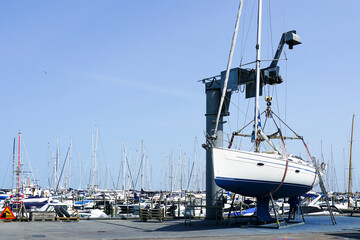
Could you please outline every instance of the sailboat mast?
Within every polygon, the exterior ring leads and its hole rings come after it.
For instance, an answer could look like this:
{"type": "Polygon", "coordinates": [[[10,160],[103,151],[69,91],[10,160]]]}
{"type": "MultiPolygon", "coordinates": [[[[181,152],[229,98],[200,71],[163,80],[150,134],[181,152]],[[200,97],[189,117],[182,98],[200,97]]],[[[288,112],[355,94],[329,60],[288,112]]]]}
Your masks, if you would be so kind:
{"type": "Polygon", "coordinates": [[[56,140],[57,144],[57,148],[55,161],[54,172],[54,189],[56,194],[57,192],[57,187],[58,183],[57,181],[58,175],[57,177],[58,172],[59,158],[59,146],[58,137],[56,140]]]}
{"type": "Polygon", "coordinates": [[[16,155],[15,150],[16,152],[15,148],[16,140],[14,136],[13,145],[13,154],[12,169],[12,186],[11,190],[12,192],[14,188],[15,176],[15,157],[16,155]]]}
{"type": "Polygon", "coordinates": [[[151,186],[151,179],[152,173],[152,169],[151,167],[149,171],[149,163],[148,156],[146,156],[147,169],[148,177],[148,187],[151,192],[152,187],[151,186]]]}
{"type": "Polygon", "coordinates": [[[255,152],[259,152],[259,144],[257,140],[258,138],[258,124],[259,118],[258,120],[259,114],[259,102],[260,82],[260,55],[261,37],[261,33],[262,13],[262,0],[258,0],[258,19],[257,34],[256,55],[256,87],[255,108],[255,114],[254,118],[255,126],[255,152]]]}
{"type": "Polygon", "coordinates": [[[179,154],[179,158],[180,174],[179,180],[180,186],[180,191],[184,190],[182,189],[183,171],[183,166],[182,151],[181,146],[180,144],[179,154]]]}
{"type": "Polygon", "coordinates": [[[346,161],[345,148],[343,148],[343,152],[344,166],[344,193],[346,190],[346,161]]]}
{"type": "Polygon", "coordinates": [[[48,141],[48,189],[50,189],[50,165],[51,161],[50,152],[50,144],[48,141]]]}
{"type": "Polygon", "coordinates": [[[19,131],[18,142],[18,161],[17,178],[17,195],[16,200],[17,198],[17,204],[19,203],[20,187],[20,175],[21,171],[20,169],[21,165],[21,161],[20,156],[21,156],[20,154],[21,134],[19,131]]]}
{"type": "Polygon", "coordinates": [[[350,202],[351,186],[351,180],[352,176],[351,176],[352,160],[352,148],[353,138],[353,134],[354,120],[355,114],[353,114],[352,123],[351,137],[350,146],[350,154],[349,169],[349,173],[348,190],[348,208],[350,208],[350,202]]]}
{"type": "Polygon", "coordinates": [[[96,126],[95,144],[94,149],[94,157],[95,173],[95,182],[94,189],[95,191],[95,185],[99,187],[98,178],[98,161],[97,152],[98,136],[98,126],[96,126]]]}
{"type": "Polygon", "coordinates": [[[68,171],[68,182],[67,180],[68,188],[72,187],[70,186],[71,174],[71,166],[72,150],[72,139],[70,139],[70,145],[69,156],[68,171]]]}
{"type": "Polygon", "coordinates": [[[81,189],[82,185],[82,168],[81,159],[81,155],[82,154],[78,153],[79,167],[79,189],[81,189]]]}
{"type": "Polygon", "coordinates": [[[125,194],[126,182],[125,178],[126,176],[125,161],[125,151],[123,141],[122,142],[122,190],[125,197],[125,194]]]}
{"type": "Polygon", "coordinates": [[[174,173],[173,168],[173,153],[172,151],[171,159],[170,164],[171,162],[170,167],[169,173],[170,177],[170,185],[171,183],[170,187],[170,191],[172,194],[173,190],[173,171],[174,173]]]}
{"type": "Polygon", "coordinates": [[[142,139],[141,144],[141,166],[140,164],[141,170],[141,189],[145,188],[144,187],[144,167],[145,165],[144,160],[145,162],[144,157],[144,144],[142,139]]]}

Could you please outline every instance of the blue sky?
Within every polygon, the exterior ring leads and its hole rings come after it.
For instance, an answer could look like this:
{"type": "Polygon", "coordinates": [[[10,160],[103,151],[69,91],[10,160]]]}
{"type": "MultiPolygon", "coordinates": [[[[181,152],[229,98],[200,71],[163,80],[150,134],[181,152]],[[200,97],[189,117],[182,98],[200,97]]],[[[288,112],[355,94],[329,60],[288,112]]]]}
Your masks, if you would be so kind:
{"type": "MultiPolygon", "coordinates": [[[[194,139],[198,138],[199,145],[204,142],[205,116],[205,101],[204,86],[197,80],[216,75],[225,70],[239,1],[230,0],[222,1],[189,0],[177,1],[80,1],[2,1],[0,19],[0,110],[1,114],[0,157],[2,169],[9,169],[0,181],[0,187],[7,187],[11,184],[9,163],[12,157],[12,141],[20,130],[23,135],[30,161],[42,186],[47,186],[47,159],[49,142],[52,156],[56,149],[56,139],[58,137],[63,160],[71,138],[73,142],[73,184],[78,182],[77,165],[79,152],[84,165],[90,166],[91,134],[98,125],[101,136],[100,163],[110,165],[115,177],[120,164],[122,139],[133,157],[143,139],[151,168],[154,187],[159,186],[159,175],[164,173],[160,163],[166,160],[172,152],[178,157],[180,144],[188,159],[193,157],[194,139]]],[[[360,2],[353,0],[346,0],[338,4],[322,1],[307,1],[297,2],[281,0],[264,1],[262,59],[271,59],[282,32],[296,29],[304,44],[294,47],[293,51],[286,50],[288,61],[280,62],[281,72],[285,82],[277,87],[279,111],[281,116],[306,139],[314,156],[321,158],[320,145],[321,140],[325,159],[330,159],[330,148],[332,144],[340,191],[343,187],[344,156],[348,160],[351,122],[352,113],[356,114],[355,126],[354,161],[355,179],[359,182],[358,146],[359,126],[358,73],[358,56],[360,52],[356,31],[360,18],[357,12],[360,2]]],[[[233,67],[255,59],[256,11],[253,7],[254,1],[245,1],[233,67]]],[[[233,95],[233,101],[239,105],[242,113],[238,114],[236,108],[230,109],[231,129],[225,125],[225,131],[230,132],[242,124],[247,105],[243,95],[233,95]]],[[[200,146],[196,151],[204,164],[205,152],[200,146]]],[[[248,118],[253,113],[249,109],[248,118]]],[[[261,106],[266,107],[263,100],[261,106]]]]}

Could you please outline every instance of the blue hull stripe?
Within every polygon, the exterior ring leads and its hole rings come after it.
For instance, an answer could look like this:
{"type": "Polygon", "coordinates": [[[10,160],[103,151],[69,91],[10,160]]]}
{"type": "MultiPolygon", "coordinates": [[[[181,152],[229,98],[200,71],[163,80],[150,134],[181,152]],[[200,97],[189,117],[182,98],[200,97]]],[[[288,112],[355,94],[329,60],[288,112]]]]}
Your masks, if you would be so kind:
{"type": "MultiPolygon", "coordinates": [[[[261,197],[276,189],[279,186],[280,182],[264,181],[244,179],[240,179],[228,178],[216,177],[215,181],[218,186],[226,190],[240,194],[246,196],[257,197],[261,197]]],[[[294,196],[298,196],[307,192],[311,190],[311,186],[298,184],[284,183],[282,185],[273,195],[276,198],[290,197],[294,196]]]]}

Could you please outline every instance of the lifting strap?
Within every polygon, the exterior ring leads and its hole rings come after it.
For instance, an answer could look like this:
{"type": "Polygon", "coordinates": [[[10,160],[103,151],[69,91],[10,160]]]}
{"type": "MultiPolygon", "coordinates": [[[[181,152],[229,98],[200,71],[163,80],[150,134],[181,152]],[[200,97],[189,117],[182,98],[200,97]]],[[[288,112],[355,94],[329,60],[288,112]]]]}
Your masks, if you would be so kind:
{"type": "Polygon", "coordinates": [[[280,189],[280,188],[283,184],[285,180],[287,174],[289,161],[288,155],[287,153],[285,144],[281,131],[278,127],[274,119],[274,122],[276,126],[278,129],[279,134],[281,138],[281,140],[284,150],[286,158],[286,163],[284,172],[283,177],[280,183],[275,190],[271,191],[269,194],[271,193],[271,195],[273,194],[280,189]]]}

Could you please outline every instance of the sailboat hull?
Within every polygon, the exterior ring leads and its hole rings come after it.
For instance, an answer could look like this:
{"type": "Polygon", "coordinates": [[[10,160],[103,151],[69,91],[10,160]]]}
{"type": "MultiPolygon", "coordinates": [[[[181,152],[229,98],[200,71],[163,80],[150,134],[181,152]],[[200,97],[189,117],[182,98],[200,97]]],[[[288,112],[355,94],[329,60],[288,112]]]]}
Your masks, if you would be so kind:
{"type": "Polygon", "coordinates": [[[288,169],[286,172],[286,176],[282,184],[281,183],[285,172],[286,164],[286,160],[281,155],[272,153],[258,153],[218,148],[212,148],[215,181],[217,185],[226,190],[246,196],[259,197],[267,196],[272,191],[273,197],[278,198],[298,196],[307,192],[318,183],[316,176],[314,167],[300,159],[293,157],[289,157],[288,169]]]}

